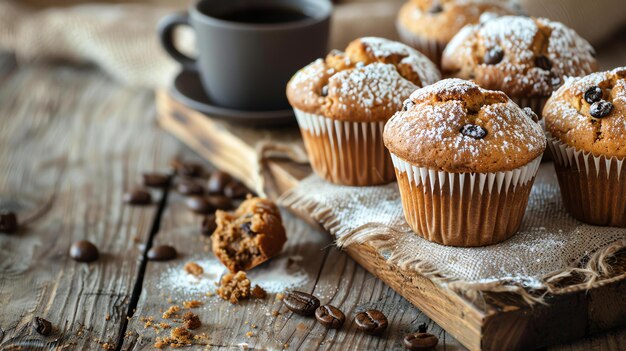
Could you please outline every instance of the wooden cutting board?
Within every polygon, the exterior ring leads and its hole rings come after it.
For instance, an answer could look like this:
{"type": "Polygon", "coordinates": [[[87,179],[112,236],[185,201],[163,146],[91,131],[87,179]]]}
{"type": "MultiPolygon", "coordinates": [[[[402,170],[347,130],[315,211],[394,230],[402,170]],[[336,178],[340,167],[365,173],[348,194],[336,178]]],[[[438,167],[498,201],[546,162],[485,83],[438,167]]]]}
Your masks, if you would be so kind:
{"type": "MultiPolygon", "coordinates": [[[[419,274],[388,264],[382,256],[367,243],[348,247],[345,251],[356,261],[416,306],[468,348],[472,350],[524,350],[551,345],[585,337],[626,323],[626,280],[616,281],[588,291],[546,296],[547,305],[528,307],[518,298],[509,294],[486,293],[482,301],[472,303],[455,292],[448,290],[419,274]]],[[[257,165],[257,148],[266,141],[298,144],[302,142],[297,127],[271,130],[256,130],[233,126],[190,109],[173,99],[165,89],[157,92],[158,121],[161,126],[215,165],[239,178],[252,188],[259,184],[260,175],[257,165]]],[[[267,163],[271,184],[265,184],[269,196],[274,198],[293,187],[311,172],[310,166],[283,160],[272,160],[267,163]]],[[[626,252],[622,252],[618,257],[617,274],[626,273],[626,252]]],[[[304,214],[299,214],[305,219],[313,221],[304,214]]]]}

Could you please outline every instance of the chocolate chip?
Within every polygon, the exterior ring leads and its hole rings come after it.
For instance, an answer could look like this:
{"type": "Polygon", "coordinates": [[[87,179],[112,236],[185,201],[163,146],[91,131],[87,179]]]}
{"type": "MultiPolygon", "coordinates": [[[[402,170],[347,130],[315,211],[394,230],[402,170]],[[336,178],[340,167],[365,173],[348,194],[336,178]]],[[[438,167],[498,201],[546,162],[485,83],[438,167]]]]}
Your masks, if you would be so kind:
{"type": "Polygon", "coordinates": [[[529,118],[530,117],[534,122],[538,122],[539,121],[539,117],[538,116],[532,109],[528,107],[524,107],[523,110],[529,118]]]}
{"type": "Polygon", "coordinates": [[[129,192],[125,193],[123,198],[124,202],[133,205],[149,205],[152,201],[151,193],[144,189],[134,189],[129,192]]]}
{"type": "Polygon", "coordinates": [[[177,191],[181,194],[185,196],[196,195],[201,195],[203,194],[205,190],[203,186],[192,180],[185,179],[187,180],[181,180],[177,185],[177,191]]]}
{"type": "Polygon", "coordinates": [[[486,137],[487,133],[485,129],[480,126],[473,124],[467,124],[462,127],[460,131],[462,135],[476,139],[482,139],[486,137]]]}
{"type": "Polygon", "coordinates": [[[223,210],[229,210],[233,208],[233,205],[231,201],[228,197],[221,195],[209,195],[211,196],[207,196],[207,199],[211,205],[212,206],[216,209],[223,210]]]}
{"type": "Polygon", "coordinates": [[[52,330],[52,324],[48,321],[47,320],[40,317],[35,317],[32,321],[32,326],[35,331],[41,335],[47,336],[51,334],[52,330]]]}
{"type": "Polygon", "coordinates": [[[310,294],[298,291],[292,291],[283,298],[283,303],[288,309],[297,314],[306,316],[314,314],[316,310],[320,305],[320,301],[314,296],[310,294]]]}
{"type": "Polygon", "coordinates": [[[415,351],[419,351],[434,350],[434,349],[438,343],[438,338],[432,334],[428,333],[416,332],[418,333],[411,333],[406,335],[403,340],[403,344],[407,350],[415,351]]]}
{"type": "Polygon", "coordinates": [[[256,234],[251,228],[251,222],[244,222],[240,227],[243,232],[248,236],[255,236],[256,234]]]}
{"type": "Polygon", "coordinates": [[[204,175],[204,168],[201,164],[193,162],[187,162],[175,160],[173,164],[175,170],[178,175],[189,177],[200,177],[204,175]]]}
{"type": "Polygon", "coordinates": [[[366,334],[375,335],[381,334],[386,329],[388,325],[388,321],[385,315],[381,311],[371,309],[364,312],[358,313],[355,317],[355,322],[358,329],[366,333],[366,334]]]}
{"type": "Polygon", "coordinates": [[[225,172],[221,171],[217,171],[212,174],[208,181],[207,188],[208,192],[212,194],[223,194],[225,186],[233,180],[231,175],[225,172]]]}
{"type": "Polygon", "coordinates": [[[601,100],[603,96],[603,92],[602,89],[597,86],[593,86],[591,87],[585,91],[584,96],[585,101],[590,104],[594,104],[593,103],[601,100]]]}
{"type": "Polygon", "coordinates": [[[552,68],[552,64],[548,57],[541,55],[542,56],[537,56],[535,59],[535,65],[540,68],[548,71],[552,68]]]}
{"type": "Polygon", "coordinates": [[[6,233],[8,234],[16,232],[18,229],[18,223],[16,213],[3,210],[0,213],[0,233],[6,233]]]}
{"type": "Polygon", "coordinates": [[[99,253],[97,247],[92,243],[83,239],[72,244],[70,248],[70,257],[79,262],[91,262],[97,260],[99,257],[99,253]]]}
{"type": "Polygon", "coordinates": [[[214,212],[215,208],[207,198],[202,196],[193,196],[186,199],[186,204],[189,209],[194,212],[198,214],[208,214],[214,212]]]}
{"type": "Polygon", "coordinates": [[[232,181],[224,187],[223,192],[225,196],[231,199],[245,199],[246,195],[250,193],[249,189],[238,181],[232,181]]]}
{"type": "Polygon", "coordinates": [[[328,85],[324,85],[321,90],[321,96],[326,97],[328,94],[328,85]]]}
{"type": "Polygon", "coordinates": [[[175,248],[171,246],[167,245],[162,245],[153,247],[149,250],[147,254],[147,258],[152,261],[166,261],[174,259],[177,257],[177,252],[175,248]]]}
{"type": "Polygon", "coordinates": [[[211,236],[217,227],[215,214],[210,214],[206,216],[205,216],[202,222],[201,227],[201,232],[202,234],[207,236],[211,236]]]}
{"type": "Polygon", "coordinates": [[[593,103],[590,107],[590,115],[596,118],[602,118],[608,116],[611,112],[613,108],[613,104],[610,102],[604,100],[600,100],[593,103]]]}
{"type": "Polygon", "coordinates": [[[414,106],[414,103],[410,100],[408,99],[404,101],[403,106],[403,111],[406,111],[414,106]]]}
{"type": "Polygon", "coordinates": [[[443,8],[441,4],[437,2],[438,3],[434,3],[428,11],[429,13],[434,14],[439,13],[443,11],[443,8]]]}
{"type": "Polygon", "coordinates": [[[165,188],[169,185],[170,181],[170,177],[166,174],[156,173],[143,173],[143,185],[147,187],[158,188],[165,188]]]}
{"type": "Polygon", "coordinates": [[[325,305],[317,308],[315,312],[315,316],[318,322],[328,329],[339,329],[344,324],[345,320],[345,316],[343,312],[337,308],[331,305],[325,305]]]}
{"type": "Polygon", "coordinates": [[[498,63],[501,62],[504,57],[504,53],[503,49],[497,46],[493,48],[492,48],[486,52],[484,56],[483,61],[485,64],[493,65],[498,63]]]}

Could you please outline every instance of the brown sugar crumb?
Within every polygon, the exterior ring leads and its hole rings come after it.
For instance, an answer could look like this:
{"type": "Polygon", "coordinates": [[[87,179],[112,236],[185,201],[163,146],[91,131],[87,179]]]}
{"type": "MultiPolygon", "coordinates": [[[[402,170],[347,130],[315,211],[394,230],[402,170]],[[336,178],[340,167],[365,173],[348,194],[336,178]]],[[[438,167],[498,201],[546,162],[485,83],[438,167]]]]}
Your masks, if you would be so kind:
{"type": "Polygon", "coordinates": [[[254,298],[260,299],[264,299],[267,295],[267,292],[262,288],[258,285],[255,285],[251,292],[251,296],[254,298]]]}
{"type": "Polygon", "coordinates": [[[184,269],[187,273],[197,277],[201,276],[204,272],[203,268],[195,262],[189,262],[185,264],[184,269]]]}
{"type": "Polygon", "coordinates": [[[105,321],[109,321],[111,318],[110,314],[106,314],[105,317],[105,321]]]}
{"type": "Polygon", "coordinates": [[[203,305],[203,302],[196,300],[191,300],[187,301],[184,301],[183,303],[183,307],[188,309],[193,308],[197,308],[203,305]]]}
{"type": "Polygon", "coordinates": [[[169,337],[165,337],[163,338],[157,337],[154,346],[155,347],[160,349],[166,346],[169,346],[175,348],[187,346],[191,345],[193,342],[193,334],[186,329],[182,327],[175,327],[171,332],[169,337]]]}
{"type": "Polygon", "coordinates": [[[284,293],[277,293],[276,296],[276,300],[282,301],[284,299],[285,295],[284,293]]]}
{"type": "Polygon", "coordinates": [[[148,328],[153,326],[154,322],[154,318],[152,317],[140,317],[140,321],[144,323],[144,328],[148,328]]]}
{"type": "Polygon", "coordinates": [[[250,294],[250,282],[246,275],[246,272],[240,271],[236,273],[228,273],[223,276],[220,282],[220,284],[217,290],[217,294],[222,298],[229,301],[234,304],[235,304],[240,300],[249,298],[250,294]]]}
{"type": "Polygon", "coordinates": [[[162,329],[167,329],[171,328],[171,325],[167,323],[163,322],[160,322],[158,326],[162,329]]]}
{"type": "Polygon", "coordinates": [[[101,345],[103,349],[109,351],[113,351],[115,349],[115,345],[113,343],[105,342],[106,343],[102,343],[101,345]]]}
{"type": "Polygon", "coordinates": [[[167,319],[171,318],[173,316],[178,312],[180,311],[180,307],[176,305],[172,305],[162,314],[162,318],[167,319]]]}
{"type": "Polygon", "coordinates": [[[245,334],[247,335],[245,336],[250,337],[254,336],[254,333],[250,331],[245,334]]]}
{"type": "Polygon", "coordinates": [[[182,320],[184,324],[184,327],[191,330],[199,328],[202,324],[198,316],[192,312],[188,312],[183,316],[182,320]]]}

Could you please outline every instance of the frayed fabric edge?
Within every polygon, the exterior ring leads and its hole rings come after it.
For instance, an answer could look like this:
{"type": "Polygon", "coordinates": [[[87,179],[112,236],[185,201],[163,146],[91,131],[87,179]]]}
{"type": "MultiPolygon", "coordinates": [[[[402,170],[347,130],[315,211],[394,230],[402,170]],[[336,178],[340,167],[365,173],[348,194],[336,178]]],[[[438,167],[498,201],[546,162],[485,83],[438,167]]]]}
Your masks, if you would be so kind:
{"type": "Polygon", "coordinates": [[[548,294],[556,295],[580,291],[584,291],[618,281],[626,279],[626,273],[613,276],[613,268],[609,261],[620,251],[626,249],[626,240],[618,240],[598,250],[589,257],[580,258],[576,266],[546,274],[532,284],[516,278],[503,278],[490,281],[465,281],[457,279],[442,271],[432,264],[424,261],[411,255],[399,253],[396,249],[398,235],[405,235],[413,232],[408,228],[401,231],[382,224],[370,223],[349,231],[342,228],[339,219],[334,216],[331,210],[322,206],[310,199],[304,199],[293,191],[288,191],[278,200],[279,204],[292,210],[310,217],[320,224],[334,236],[336,245],[342,249],[354,244],[362,244],[366,242],[375,249],[382,253],[388,263],[395,265],[402,269],[416,272],[461,295],[473,302],[477,302],[483,299],[483,293],[507,293],[519,296],[528,305],[547,304],[544,297],[548,294]],[[576,278],[572,284],[565,284],[566,279],[576,278]]]}

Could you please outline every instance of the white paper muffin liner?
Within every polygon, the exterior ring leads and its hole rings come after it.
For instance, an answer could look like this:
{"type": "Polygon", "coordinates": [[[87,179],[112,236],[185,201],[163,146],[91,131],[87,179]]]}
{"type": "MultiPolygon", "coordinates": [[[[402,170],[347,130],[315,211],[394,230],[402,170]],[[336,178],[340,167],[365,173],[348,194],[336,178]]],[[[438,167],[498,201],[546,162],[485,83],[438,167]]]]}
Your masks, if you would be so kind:
{"type": "Polygon", "coordinates": [[[441,58],[446,45],[446,43],[442,43],[436,40],[428,39],[415,34],[404,28],[400,23],[396,23],[396,27],[401,41],[419,51],[425,55],[434,63],[439,67],[441,66],[441,58]]]}
{"type": "Polygon", "coordinates": [[[395,175],[390,156],[384,145],[382,138],[385,121],[371,122],[357,122],[333,120],[322,115],[307,113],[298,109],[294,109],[311,165],[314,171],[323,178],[336,184],[362,186],[385,184],[395,180],[395,175]]]}
{"type": "Polygon", "coordinates": [[[450,246],[481,246],[493,244],[507,239],[518,230],[523,218],[531,188],[540,165],[541,156],[524,166],[510,171],[489,173],[452,173],[415,166],[393,154],[392,159],[396,171],[405,217],[414,232],[428,240],[450,246]]]}
{"type": "Polygon", "coordinates": [[[626,227],[626,163],[624,158],[597,156],[568,145],[547,133],[549,147],[554,158],[554,163],[564,204],[569,213],[577,219],[588,224],[609,226],[626,227]]]}

